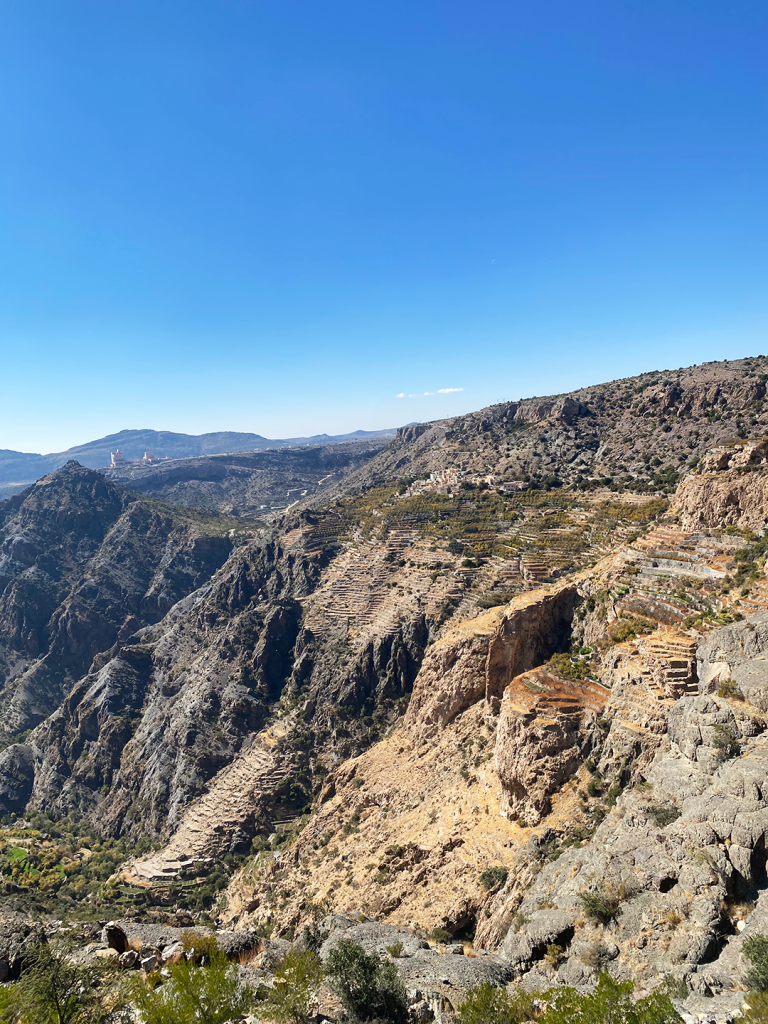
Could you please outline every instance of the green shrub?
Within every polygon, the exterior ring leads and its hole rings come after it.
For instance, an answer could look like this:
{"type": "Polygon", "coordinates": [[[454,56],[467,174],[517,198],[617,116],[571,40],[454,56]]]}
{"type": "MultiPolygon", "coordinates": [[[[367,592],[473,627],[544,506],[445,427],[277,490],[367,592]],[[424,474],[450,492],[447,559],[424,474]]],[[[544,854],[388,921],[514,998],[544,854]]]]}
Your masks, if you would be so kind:
{"type": "Polygon", "coordinates": [[[321,970],[320,963],[315,953],[310,950],[291,949],[274,969],[274,984],[272,989],[262,989],[259,994],[261,1001],[259,1007],[259,1015],[282,1024],[302,1024],[310,1014],[312,999],[319,986],[321,978],[321,970]]]}
{"type": "Polygon", "coordinates": [[[759,934],[746,938],[742,946],[742,952],[751,965],[745,979],[747,986],[751,989],[761,991],[768,991],[768,935],[759,934]]]}
{"type": "Polygon", "coordinates": [[[189,951],[194,950],[196,958],[205,957],[209,958],[218,952],[218,943],[215,935],[202,933],[190,930],[184,930],[181,936],[181,942],[185,951],[189,951]]]}
{"type": "Polygon", "coordinates": [[[676,978],[672,975],[664,975],[662,982],[657,991],[671,998],[684,999],[688,996],[688,987],[684,978],[676,978]]]}
{"type": "Polygon", "coordinates": [[[580,954],[579,959],[587,966],[595,970],[599,971],[603,970],[610,961],[611,957],[611,953],[607,945],[600,940],[587,944],[580,954]]]}
{"type": "Polygon", "coordinates": [[[657,827],[663,827],[675,821],[679,818],[681,813],[679,809],[673,805],[651,805],[646,808],[646,812],[657,827]]]}
{"type": "Polygon", "coordinates": [[[348,939],[341,939],[328,955],[324,967],[324,975],[330,987],[341,1001],[348,1015],[355,1021],[382,1020],[397,1024],[408,1024],[408,1004],[405,988],[394,964],[380,961],[376,954],[367,954],[361,946],[348,939]]]}
{"type": "Polygon", "coordinates": [[[404,947],[402,943],[399,940],[394,943],[386,947],[386,951],[395,958],[399,958],[403,955],[404,947]]]}
{"type": "Polygon", "coordinates": [[[115,1024],[131,1020],[126,1004],[109,984],[115,974],[114,965],[99,961],[84,965],[78,964],[71,959],[67,948],[41,944],[26,955],[24,973],[16,984],[0,990],[0,1021],[4,1024],[115,1024]]]}
{"type": "Polygon", "coordinates": [[[611,785],[606,795],[606,799],[608,806],[613,807],[616,803],[619,796],[622,790],[621,784],[617,781],[611,785]]]}
{"type": "Polygon", "coordinates": [[[452,933],[445,929],[436,927],[429,934],[428,938],[432,939],[433,941],[442,943],[449,942],[453,939],[452,933]]]}
{"type": "Polygon", "coordinates": [[[632,1000],[633,985],[631,981],[620,983],[611,978],[609,974],[602,972],[599,976],[597,986],[590,994],[582,995],[572,988],[553,989],[543,995],[548,1008],[539,1019],[539,1024],[680,1024],[681,1020],[667,995],[657,992],[643,999],[632,1000]]]}
{"type": "Polygon", "coordinates": [[[557,969],[564,957],[564,949],[559,944],[551,943],[547,945],[545,956],[545,960],[553,969],[557,969]]]}
{"type": "Polygon", "coordinates": [[[581,892],[578,897],[587,915],[594,921],[606,923],[616,918],[621,902],[620,896],[602,884],[595,892],[581,892]]]}
{"type": "Polygon", "coordinates": [[[746,1001],[747,1010],[739,1019],[740,1024],[768,1024],[768,991],[757,990],[749,992],[746,996],[746,1001]]]}
{"type": "Polygon", "coordinates": [[[716,759],[719,765],[742,754],[739,740],[734,734],[731,728],[721,723],[717,723],[713,726],[714,734],[712,744],[717,752],[716,759]]]}
{"type": "Polygon", "coordinates": [[[614,643],[619,643],[634,639],[638,636],[652,632],[657,628],[657,624],[647,619],[640,617],[628,619],[622,619],[613,627],[609,633],[610,640],[614,643]]]}
{"type": "Polygon", "coordinates": [[[489,891],[501,888],[506,882],[508,875],[507,868],[501,865],[497,865],[485,869],[479,876],[479,881],[485,890],[489,891]]]}
{"type": "Polygon", "coordinates": [[[489,591],[478,595],[476,602],[479,608],[489,608],[508,604],[516,595],[514,591],[489,591]]]}
{"type": "Polygon", "coordinates": [[[743,700],[744,698],[742,693],[735,682],[731,679],[726,679],[721,681],[718,687],[717,695],[722,698],[729,698],[737,700],[743,700]]]}
{"type": "Polygon", "coordinates": [[[237,968],[229,963],[224,952],[212,951],[206,967],[197,966],[183,958],[169,968],[169,976],[163,984],[154,989],[149,988],[143,977],[136,980],[133,992],[133,1000],[145,1024],[189,1024],[192,1020],[210,1024],[225,1024],[247,1011],[253,1002],[253,994],[247,986],[242,986],[238,978],[237,968]]]}
{"type": "Polygon", "coordinates": [[[549,660],[548,664],[554,672],[563,677],[577,680],[581,680],[589,675],[589,669],[587,665],[581,661],[575,662],[571,660],[571,656],[568,653],[554,654],[549,660]]]}
{"type": "Polygon", "coordinates": [[[459,1007],[458,1013],[461,1024],[521,1024],[535,1019],[536,1015],[535,999],[538,993],[530,993],[520,990],[510,993],[504,988],[496,988],[488,983],[484,983],[468,991],[464,1001],[459,1007]]]}

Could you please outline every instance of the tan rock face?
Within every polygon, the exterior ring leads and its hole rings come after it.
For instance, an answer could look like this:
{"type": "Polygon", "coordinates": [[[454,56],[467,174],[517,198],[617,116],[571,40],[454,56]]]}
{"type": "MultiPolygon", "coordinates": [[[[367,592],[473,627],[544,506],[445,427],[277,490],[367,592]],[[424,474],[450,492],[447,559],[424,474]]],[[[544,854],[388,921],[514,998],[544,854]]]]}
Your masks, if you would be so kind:
{"type": "Polygon", "coordinates": [[[518,676],[506,689],[502,700],[496,742],[495,762],[502,789],[502,812],[528,826],[536,826],[551,807],[551,797],[577,769],[583,757],[599,746],[601,737],[597,723],[610,692],[600,685],[584,680],[565,679],[542,667],[518,676]]]}
{"type": "Polygon", "coordinates": [[[670,507],[670,512],[678,516],[683,530],[694,530],[702,527],[719,528],[727,526],[737,526],[753,530],[763,530],[768,523],[768,476],[761,471],[742,475],[729,470],[721,473],[706,473],[686,478],[680,485],[670,507]]]}
{"type": "Polygon", "coordinates": [[[454,628],[428,650],[416,680],[404,725],[405,730],[417,741],[433,736],[459,713],[485,696],[490,711],[498,713],[500,699],[506,685],[517,675],[534,667],[559,650],[569,634],[573,613],[579,599],[577,584],[580,578],[574,577],[564,584],[532,591],[517,596],[506,606],[494,609],[454,628]]]}
{"type": "Polygon", "coordinates": [[[515,599],[508,605],[490,645],[486,670],[486,701],[497,711],[497,702],[513,678],[541,663],[554,653],[563,649],[569,638],[573,614],[579,599],[578,585],[584,578],[577,576],[558,586],[530,592],[515,599]]]}
{"type": "Polygon", "coordinates": [[[486,667],[490,647],[504,616],[504,608],[500,606],[451,630],[428,650],[416,680],[404,723],[404,731],[417,742],[434,736],[460,713],[482,698],[486,691],[486,667]]]}
{"type": "Polygon", "coordinates": [[[729,444],[717,446],[706,454],[702,459],[700,465],[700,470],[706,473],[715,472],[747,466],[756,466],[765,462],[768,455],[768,442],[765,437],[736,444],[729,444]]]}

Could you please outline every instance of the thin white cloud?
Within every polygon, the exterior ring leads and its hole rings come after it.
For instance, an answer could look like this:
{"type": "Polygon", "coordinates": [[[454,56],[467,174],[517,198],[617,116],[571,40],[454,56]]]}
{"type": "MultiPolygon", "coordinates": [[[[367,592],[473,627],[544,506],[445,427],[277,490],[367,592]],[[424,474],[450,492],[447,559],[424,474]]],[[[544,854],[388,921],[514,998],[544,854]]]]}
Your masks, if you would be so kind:
{"type": "Polygon", "coordinates": [[[428,397],[438,395],[454,393],[463,391],[464,387],[454,387],[450,388],[442,388],[435,391],[429,391],[421,393],[408,394],[404,393],[400,393],[395,396],[397,399],[423,397],[428,397]]]}

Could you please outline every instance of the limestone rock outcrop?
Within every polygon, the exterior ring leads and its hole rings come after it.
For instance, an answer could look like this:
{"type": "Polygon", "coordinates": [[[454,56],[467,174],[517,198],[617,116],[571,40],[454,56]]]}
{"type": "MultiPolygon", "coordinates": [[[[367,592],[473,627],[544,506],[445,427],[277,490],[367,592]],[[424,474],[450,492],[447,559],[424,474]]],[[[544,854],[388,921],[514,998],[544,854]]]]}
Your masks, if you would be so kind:
{"type": "MultiPolygon", "coordinates": [[[[763,794],[768,751],[763,735],[755,737],[737,759],[719,763],[689,758],[675,743],[656,758],[644,789],[627,791],[587,846],[565,852],[545,866],[516,909],[521,925],[511,928],[501,947],[530,985],[554,979],[535,962],[540,915],[557,914],[564,956],[553,978],[564,984],[582,984],[612,960],[611,974],[647,983],[666,972],[685,979],[690,988],[703,994],[735,985],[744,966],[726,982],[714,964],[739,933],[752,909],[738,902],[751,887],[765,885],[765,840],[768,829],[768,804],[763,794]]],[[[684,697],[675,705],[673,718],[681,723],[675,735],[694,733],[700,726],[700,698],[684,697]]],[[[712,710],[728,714],[724,701],[712,710]]]]}
{"type": "Polygon", "coordinates": [[[404,725],[405,729],[417,739],[433,736],[459,713],[484,697],[494,713],[498,713],[500,699],[506,685],[518,674],[534,667],[567,645],[574,611],[579,600],[578,580],[570,579],[561,584],[527,592],[516,597],[507,606],[500,606],[450,630],[428,649],[415,683],[404,725]]]}
{"type": "Polygon", "coordinates": [[[575,771],[584,759],[600,748],[602,736],[598,723],[610,693],[605,687],[587,680],[564,679],[544,667],[519,675],[504,691],[498,723],[495,750],[495,765],[503,789],[502,812],[529,826],[536,826],[551,807],[550,798],[575,771]]]}
{"type": "Polygon", "coordinates": [[[504,608],[496,608],[450,630],[428,649],[415,683],[404,722],[404,729],[418,741],[433,737],[459,714],[485,696],[486,688],[486,669],[490,646],[504,615],[504,608]]]}
{"type": "Polygon", "coordinates": [[[682,529],[695,530],[703,526],[719,528],[730,526],[735,526],[761,532],[768,523],[768,475],[762,472],[742,474],[732,471],[725,471],[721,473],[702,473],[686,477],[681,483],[670,507],[670,512],[678,516],[682,529]]]}
{"type": "Polygon", "coordinates": [[[727,626],[714,633],[699,646],[697,654],[699,683],[702,694],[712,692],[731,682],[749,703],[764,711],[768,711],[768,613],[762,612],[746,621],[727,626]]]}

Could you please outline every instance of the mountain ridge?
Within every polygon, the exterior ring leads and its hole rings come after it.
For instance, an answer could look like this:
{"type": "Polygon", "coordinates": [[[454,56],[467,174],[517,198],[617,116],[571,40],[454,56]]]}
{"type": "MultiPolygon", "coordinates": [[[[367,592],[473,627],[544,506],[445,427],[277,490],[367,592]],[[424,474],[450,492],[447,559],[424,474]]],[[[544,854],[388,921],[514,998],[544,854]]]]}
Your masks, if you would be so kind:
{"type": "MultiPolygon", "coordinates": [[[[129,856],[111,883],[87,897],[102,917],[185,914],[288,940],[315,926],[319,908],[404,935],[448,934],[494,951],[510,977],[543,991],[550,985],[592,985],[600,969],[652,991],[667,976],[691,1006],[704,999],[719,1023],[742,998],[742,938],[768,928],[768,804],[762,781],[768,758],[768,511],[768,360],[763,357],[632,378],[563,396],[506,403],[450,420],[405,426],[394,440],[347,464],[324,490],[248,521],[224,515],[213,479],[151,480],[156,467],[135,467],[157,494],[143,498],[115,478],[71,463],[0,506],[0,692],[9,726],[0,741],[0,840],[21,814],[43,832],[62,819],[88,829],[129,856]],[[193,483],[209,489],[209,511],[181,506],[193,483]]],[[[79,891],[63,870],[49,877],[58,918],[77,913],[79,891]]],[[[428,989],[455,1010],[468,981],[452,982],[443,957],[428,989]]],[[[19,906],[34,889],[29,875],[11,866],[19,906]]],[[[200,456],[206,474],[223,459],[234,481],[238,459],[200,456]]],[[[314,459],[341,450],[323,446],[289,454],[314,459]]]]}
{"type": "Polygon", "coordinates": [[[127,429],[70,448],[62,452],[44,454],[20,452],[8,449],[0,449],[0,484],[13,485],[20,488],[74,459],[87,468],[100,469],[110,466],[110,453],[119,448],[127,460],[141,459],[145,451],[151,451],[159,458],[167,457],[174,459],[309,445],[323,445],[395,436],[395,428],[369,431],[359,430],[344,434],[334,435],[323,434],[283,439],[270,439],[255,433],[228,431],[211,432],[197,435],[143,428],[139,429],[127,429]]]}

